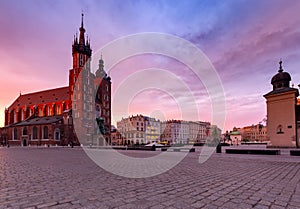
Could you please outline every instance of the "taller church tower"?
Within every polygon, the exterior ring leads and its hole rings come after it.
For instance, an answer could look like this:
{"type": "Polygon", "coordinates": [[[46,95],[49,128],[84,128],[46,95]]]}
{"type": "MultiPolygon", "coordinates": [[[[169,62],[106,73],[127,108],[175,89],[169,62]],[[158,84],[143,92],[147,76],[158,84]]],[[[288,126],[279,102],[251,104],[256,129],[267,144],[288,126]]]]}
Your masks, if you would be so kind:
{"type": "Polygon", "coordinates": [[[88,38],[87,37],[85,41],[85,31],[83,23],[83,20],[84,14],[82,14],[81,26],[79,29],[80,33],[79,36],[79,40],[77,34],[74,37],[72,48],[73,67],[69,72],[69,89],[70,101],[72,101],[74,90],[74,86],[80,74],[83,69],[86,71],[90,72],[90,65],[92,52],[88,38]]]}
{"type": "Polygon", "coordinates": [[[271,142],[271,146],[278,147],[299,147],[297,137],[296,107],[297,103],[297,97],[299,94],[298,89],[292,88],[290,86],[291,77],[289,73],[283,71],[282,64],[282,60],[278,63],[280,64],[279,69],[277,74],[272,77],[271,83],[273,86],[273,90],[265,95],[267,106],[267,134],[271,142]]]}
{"type": "Polygon", "coordinates": [[[69,72],[69,97],[71,105],[74,127],[75,128],[77,137],[81,144],[90,146],[95,145],[100,146],[111,142],[110,136],[111,124],[111,78],[106,73],[104,69],[104,62],[101,55],[99,62],[99,66],[95,74],[91,72],[91,58],[92,52],[89,41],[85,36],[85,30],[83,24],[83,13],[82,16],[81,25],[80,29],[79,40],[76,34],[72,46],[73,67],[69,72]]]}
{"type": "Polygon", "coordinates": [[[82,14],[81,26],[79,29],[80,33],[78,38],[77,33],[74,39],[72,46],[73,68],[69,72],[69,99],[71,104],[73,120],[73,124],[75,129],[76,135],[81,144],[88,144],[92,141],[91,137],[94,131],[95,118],[94,115],[94,104],[93,100],[94,94],[94,79],[95,77],[93,73],[91,73],[91,58],[92,52],[89,41],[87,37],[85,39],[85,30],[83,24],[83,19],[84,15],[82,14]]]}

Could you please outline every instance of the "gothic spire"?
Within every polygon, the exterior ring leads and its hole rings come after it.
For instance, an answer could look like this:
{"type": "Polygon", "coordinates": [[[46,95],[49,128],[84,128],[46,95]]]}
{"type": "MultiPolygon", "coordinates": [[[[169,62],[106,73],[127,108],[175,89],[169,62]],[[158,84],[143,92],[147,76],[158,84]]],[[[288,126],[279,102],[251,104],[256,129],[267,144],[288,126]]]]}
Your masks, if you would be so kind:
{"type": "Polygon", "coordinates": [[[82,15],[81,27],[78,29],[80,30],[79,43],[81,45],[85,45],[85,37],[84,36],[85,30],[83,26],[83,19],[84,15],[82,12],[81,16],[82,15]]]}
{"type": "Polygon", "coordinates": [[[102,52],[101,55],[99,62],[98,68],[96,72],[96,77],[106,78],[107,76],[107,75],[104,69],[104,62],[102,56],[102,52]]]}
{"type": "Polygon", "coordinates": [[[81,26],[81,28],[85,28],[83,26],[83,18],[84,16],[83,11],[81,15],[82,15],[81,26]]]}
{"type": "Polygon", "coordinates": [[[104,71],[104,62],[102,58],[102,54],[101,52],[101,57],[99,61],[99,70],[104,71]]]}
{"type": "Polygon", "coordinates": [[[86,55],[89,57],[91,56],[92,51],[90,47],[90,41],[88,37],[89,36],[85,37],[85,31],[83,19],[84,15],[82,12],[81,17],[81,24],[79,28],[79,35],[76,31],[76,34],[74,38],[74,42],[72,46],[72,54],[79,53],[86,55]]]}

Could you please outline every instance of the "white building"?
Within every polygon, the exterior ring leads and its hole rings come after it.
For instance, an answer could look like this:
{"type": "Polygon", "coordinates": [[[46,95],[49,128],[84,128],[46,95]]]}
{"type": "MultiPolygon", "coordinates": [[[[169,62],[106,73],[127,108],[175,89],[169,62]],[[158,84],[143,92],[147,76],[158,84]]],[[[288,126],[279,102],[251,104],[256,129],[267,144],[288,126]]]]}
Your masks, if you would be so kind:
{"type": "Polygon", "coordinates": [[[193,121],[189,121],[189,142],[192,143],[205,143],[206,140],[208,136],[211,124],[209,122],[193,121]]]}
{"type": "Polygon", "coordinates": [[[161,141],[164,141],[169,143],[170,144],[185,144],[189,143],[190,138],[189,127],[189,122],[181,120],[169,120],[161,123],[161,133],[162,133],[161,137],[161,141]]]}
{"type": "Polygon", "coordinates": [[[124,139],[125,144],[145,144],[159,141],[160,137],[160,121],[154,118],[148,117],[149,116],[144,116],[140,114],[140,115],[133,116],[126,118],[122,118],[122,120],[117,122],[117,128],[120,133],[124,139]]]}

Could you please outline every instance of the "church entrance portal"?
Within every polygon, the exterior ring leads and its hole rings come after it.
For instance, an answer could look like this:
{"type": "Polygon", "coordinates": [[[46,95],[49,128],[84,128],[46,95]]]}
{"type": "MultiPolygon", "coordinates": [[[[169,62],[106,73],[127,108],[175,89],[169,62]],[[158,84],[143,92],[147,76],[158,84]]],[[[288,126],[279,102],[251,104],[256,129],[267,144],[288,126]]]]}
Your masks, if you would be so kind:
{"type": "Polygon", "coordinates": [[[21,146],[28,146],[29,137],[27,136],[22,136],[21,146]]]}

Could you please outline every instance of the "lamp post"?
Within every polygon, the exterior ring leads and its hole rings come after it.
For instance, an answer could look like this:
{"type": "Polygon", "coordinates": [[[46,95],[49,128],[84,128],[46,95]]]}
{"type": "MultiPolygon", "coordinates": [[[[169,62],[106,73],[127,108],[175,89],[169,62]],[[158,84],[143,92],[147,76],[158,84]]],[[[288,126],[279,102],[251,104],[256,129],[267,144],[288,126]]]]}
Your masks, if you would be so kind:
{"type": "MultiPolygon", "coordinates": [[[[298,122],[296,118],[296,147],[299,148],[300,146],[299,147],[299,142],[300,128],[300,121],[298,122]]],[[[300,114],[300,111],[297,112],[298,118],[300,114]]],[[[298,84],[298,88],[300,89],[300,84],[298,84]]]]}

